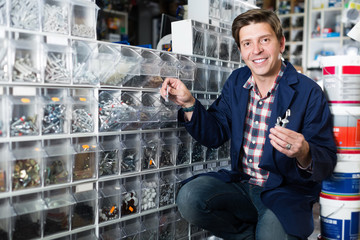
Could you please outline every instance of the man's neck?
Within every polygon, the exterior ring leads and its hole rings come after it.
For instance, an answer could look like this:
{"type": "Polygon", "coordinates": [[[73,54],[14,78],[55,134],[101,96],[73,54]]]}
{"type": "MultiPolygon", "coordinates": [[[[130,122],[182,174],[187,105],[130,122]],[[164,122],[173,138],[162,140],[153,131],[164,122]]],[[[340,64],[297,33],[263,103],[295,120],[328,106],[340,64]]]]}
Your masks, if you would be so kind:
{"type": "Polygon", "coordinates": [[[266,78],[258,77],[254,78],[254,82],[255,82],[260,94],[261,99],[262,98],[265,97],[270,90],[274,83],[276,79],[277,75],[273,77],[264,77],[266,78]]]}
{"type": "Polygon", "coordinates": [[[273,71],[275,72],[271,75],[267,76],[259,76],[253,75],[253,79],[256,84],[261,96],[261,97],[265,97],[270,90],[277,78],[281,69],[281,63],[282,65],[281,61],[277,71],[273,71]]]}

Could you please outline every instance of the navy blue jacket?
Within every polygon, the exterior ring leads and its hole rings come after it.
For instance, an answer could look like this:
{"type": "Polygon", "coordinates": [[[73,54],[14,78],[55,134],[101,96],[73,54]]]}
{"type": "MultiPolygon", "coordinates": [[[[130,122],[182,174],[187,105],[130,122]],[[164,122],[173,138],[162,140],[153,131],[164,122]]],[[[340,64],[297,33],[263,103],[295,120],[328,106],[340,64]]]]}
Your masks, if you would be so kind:
{"type": "MultiPolygon", "coordinates": [[[[287,128],[303,134],[310,147],[310,153],[313,161],[312,174],[297,167],[296,158],[290,158],[279,152],[270,144],[269,131],[267,131],[263,154],[259,166],[270,173],[261,196],[262,202],[276,214],[287,233],[305,239],[312,233],[314,228],[312,212],[312,206],[318,199],[321,188],[321,181],[330,176],[336,164],[336,147],[333,135],[332,116],[326,99],[321,89],[316,82],[298,72],[290,63],[286,61],[287,65],[276,92],[268,130],[275,125],[278,116],[284,118],[287,109],[291,109],[291,114],[287,128]]],[[[251,75],[249,67],[242,67],[232,72],[225,84],[219,97],[206,111],[197,99],[191,121],[185,122],[184,113],[180,108],[178,117],[179,121],[183,123],[188,132],[199,142],[205,146],[215,148],[220,146],[231,138],[231,170],[221,170],[211,175],[228,182],[249,178],[239,170],[239,157],[243,142],[246,115],[249,96],[249,90],[242,87],[251,75]]]]}

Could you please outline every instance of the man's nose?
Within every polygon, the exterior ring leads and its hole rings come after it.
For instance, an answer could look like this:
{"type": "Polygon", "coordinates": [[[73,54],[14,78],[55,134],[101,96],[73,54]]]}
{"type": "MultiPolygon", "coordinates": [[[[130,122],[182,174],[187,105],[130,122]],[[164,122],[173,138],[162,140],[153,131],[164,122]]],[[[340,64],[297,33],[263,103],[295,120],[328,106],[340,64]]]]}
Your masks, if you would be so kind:
{"type": "Polygon", "coordinates": [[[253,52],[254,54],[258,54],[262,52],[263,50],[263,48],[261,44],[259,43],[255,43],[254,45],[253,52]]]}

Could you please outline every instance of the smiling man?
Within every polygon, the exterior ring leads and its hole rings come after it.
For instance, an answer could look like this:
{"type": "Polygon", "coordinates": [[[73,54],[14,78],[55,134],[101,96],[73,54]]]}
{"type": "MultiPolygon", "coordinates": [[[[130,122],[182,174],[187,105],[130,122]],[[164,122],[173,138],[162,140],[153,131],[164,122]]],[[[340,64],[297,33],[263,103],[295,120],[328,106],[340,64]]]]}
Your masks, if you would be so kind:
{"type": "Polygon", "coordinates": [[[226,82],[218,99],[206,110],[179,79],[166,78],[159,93],[164,97],[168,93],[168,98],[182,107],[179,111],[179,121],[183,123],[188,132],[199,142],[208,147],[216,148],[231,139],[231,170],[224,170],[198,175],[186,180],[178,193],[177,202],[178,208],[184,218],[191,223],[201,227],[224,239],[255,239],[260,240],[307,239],[313,230],[312,206],[318,199],[321,188],[321,181],[330,176],[336,163],[336,146],[333,138],[331,114],[325,97],[320,87],[312,80],[296,71],[292,64],[282,60],[281,56],[285,48],[285,40],[279,19],[272,11],[256,9],[240,14],[234,21],[232,27],[233,36],[238,46],[246,66],[233,71],[226,82]]]}

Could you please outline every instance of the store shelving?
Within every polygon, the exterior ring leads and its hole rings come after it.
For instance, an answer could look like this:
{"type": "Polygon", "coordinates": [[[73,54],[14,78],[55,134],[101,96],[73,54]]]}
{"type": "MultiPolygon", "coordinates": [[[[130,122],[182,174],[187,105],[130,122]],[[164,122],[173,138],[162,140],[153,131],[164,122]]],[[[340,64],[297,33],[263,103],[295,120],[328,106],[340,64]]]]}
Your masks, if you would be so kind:
{"type": "Polygon", "coordinates": [[[309,16],[308,24],[309,28],[308,42],[307,57],[307,68],[312,69],[321,68],[319,60],[321,56],[344,55],[348,46],[359,46],[345,34],[351,29],[352,25],[347,23],[344,19],[346,15],[346,9],[351,1],[346,0],[328,1],[320,1],[310,0],[308,8],[309,10],[308,16],[309,16]]]}
{"type": "MultiPolygon", "coordinates": [[[[194,150],[192,138],[176,120],[178,107],[160,98],[159,87],[165,77],[180,77],[192,92],[199,95],[210,104],[220,92],[225,77],[230,73],[229,69],[240,66],[237,62],[219,59],[198,58],[190,55],[178,54],[100,41],[95,40],[95,21],[86,20],[95,16],[98,9],[93,1],[55,1],[43,1],[67,9],[69,14],[61,23],[62,31],[49,31],[42,22],[28,29],[5,20],[0,27],[1,58],[0,99],[0,152],[2,156],[0,163],[0,220],[0,238],[24,239],[24,235],[40,239],[105,239],[109,231],[122,238],[145,236],[149,233],[157,235],[170,234],[168,239],[180,236],[206,236],[207,232],[188,226],[177,214],[175,201],[176,191],[183,176],[189,176],[196,170],[208,171],[229,167],[229,143],[218,149],[207,160],[206,155],[199,161],[193,161],[194,150]],[[159,196],[150,207],[142,207],[142,183],[152,180],[154,187],[159,196]],[[203,79],[204,88],[194,88],[196,73],[201,63],[213,61],[212,68],[204,68],[203,73],[211,75],[211,84],[203,79]],[[73,26],[82,24],[85,19],[84,32],[73,26]],[[104,218],[103,211],[109,214],[104,218]],[[137,201],[133,197],[135,192],[137,201]]],[[[14,11],[7,11],[8,0],[3,10],[8,20],[14,11]]],[[[45,21],[39,10],[38,20],[45,21]]],[[[25,11],[32,11],[24,6],[25,11]]]]}
{"type": "Polygon", "coordinates": [[[295,0],[297,1],[289,0],[277,0],[277,12],[283,28],[284,34],[286,40],[285,47],[285,51],[283,54],[284,59],[288,60],[294,65],[300,67],[305,67],[306,57],[306,50],[305,52],[306,44],[307,22],[306,10],[305,12],[307,1],[305,0],[295,0]]]}

